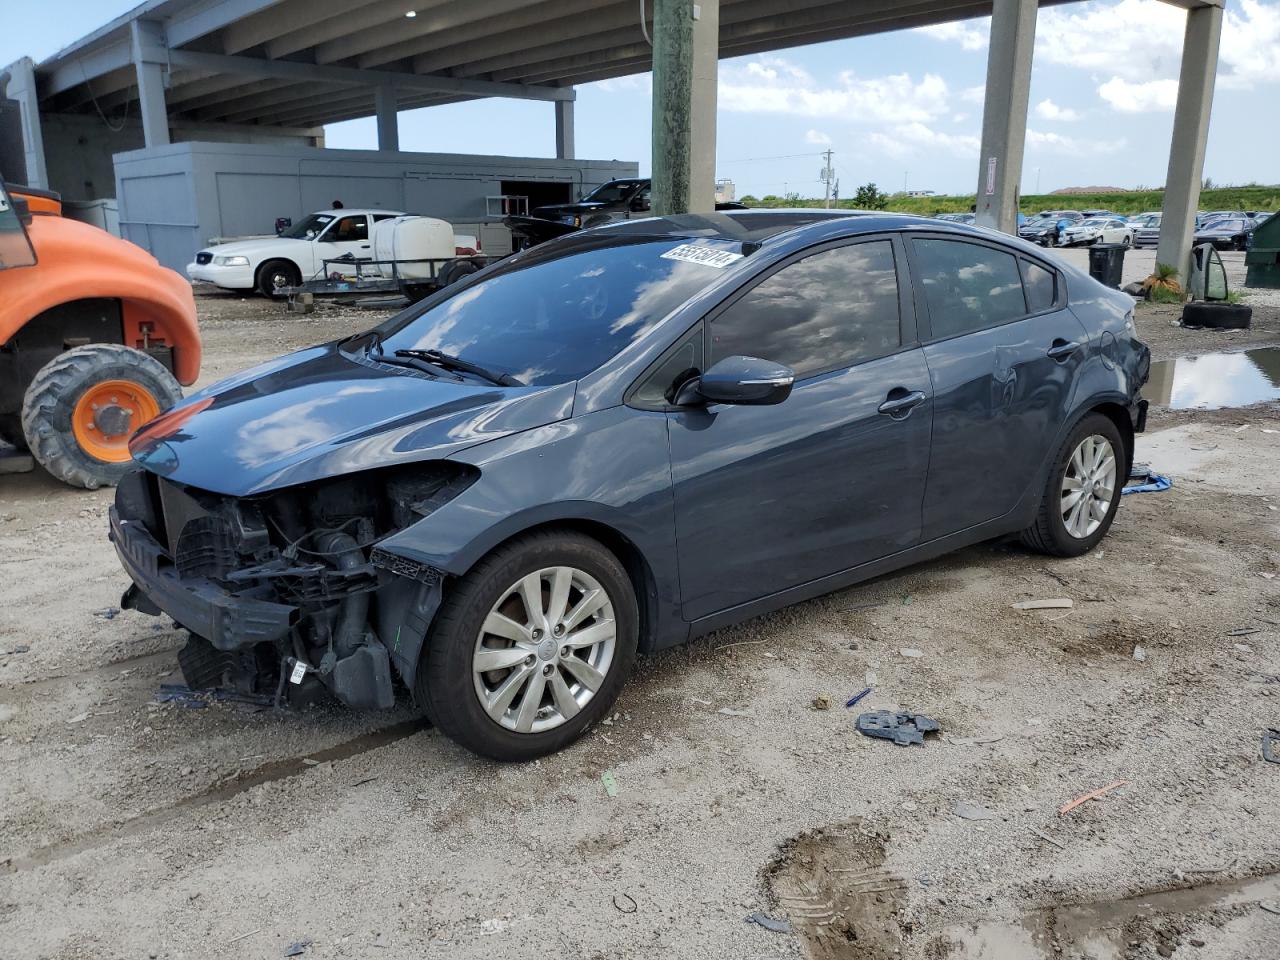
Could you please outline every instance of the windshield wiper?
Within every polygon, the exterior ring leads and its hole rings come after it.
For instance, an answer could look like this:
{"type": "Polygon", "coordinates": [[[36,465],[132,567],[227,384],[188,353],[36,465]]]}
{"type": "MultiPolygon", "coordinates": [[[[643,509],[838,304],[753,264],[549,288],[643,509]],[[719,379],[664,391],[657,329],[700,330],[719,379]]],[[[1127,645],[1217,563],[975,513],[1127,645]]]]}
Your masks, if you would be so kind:
{"type": "Polygon", "coordinates": [[[472,374],[498,386],[524,386],[523,382],[509,374],[494,372],[482,366],[453,355],[432,349],[397,349],[394,356],[423,360],[447,370],[456,370],[472,374]]]}

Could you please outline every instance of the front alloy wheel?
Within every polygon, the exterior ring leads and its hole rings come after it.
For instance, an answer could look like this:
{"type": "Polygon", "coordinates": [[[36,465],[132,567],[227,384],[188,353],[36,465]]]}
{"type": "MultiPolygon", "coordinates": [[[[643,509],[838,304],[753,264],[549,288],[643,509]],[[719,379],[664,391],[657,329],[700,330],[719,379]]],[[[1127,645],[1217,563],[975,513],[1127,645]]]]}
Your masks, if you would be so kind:
{"type": "Polygon", "coordinates": [[[519,733],[539,733],[556,728],[576,716],[598,693],[612,664],[617,633],[612,604],[600,583],[586,572],[566,565],[532,572],[510,586],[488,613],[477,635],[473,660],[474,689],[486,713],[504,728],[519,733]]]}
{"type": "Polygon", "coordinates": [[[500,546],[445,589],[445,599],[431,629],[415,681],[416,698],[442,733],[474,752],[500,761],[527,761],[566,747],[610,711],[632,667],[639,640],[638,604],[630,576],[616,555],[600,542],[572,529],[547,529],[529,533],[500,546]]]}
{"type": "Polygon", "coordinates": [[[1087,540],[1098,528],[1107,516],[1116,493],[1117,458],[1110,441],[1105,437],[1094,434],[1082,440],[1073,453],[1063,476],[1060,505],[1064,525],[1071,536],[1080,540],[1087,540]]]}

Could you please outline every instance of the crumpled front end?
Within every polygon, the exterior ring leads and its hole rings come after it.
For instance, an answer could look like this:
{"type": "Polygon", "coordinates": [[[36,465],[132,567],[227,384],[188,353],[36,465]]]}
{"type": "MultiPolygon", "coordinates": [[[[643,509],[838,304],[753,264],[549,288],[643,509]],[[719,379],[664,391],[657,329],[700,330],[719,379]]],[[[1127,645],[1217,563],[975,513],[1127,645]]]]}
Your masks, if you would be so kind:
{"type": "Polygon", "coordinates": [[[181,485],[142,469],[123,478],[110,514],[110,537],[133,584],[121,604],[150,614],[166,613],[193,635],[179,657],[188,685],[194,688],[222,687],[298,701],[312,700],[326,689],[353,709],[387,709],[394,704],[396,678],[412,689],[418,657],[441,597],[442,575],[435,569],[379,549],[378,542],[424,518],[470,485],[479,474],[473,467],[443,461],[364,473],[292,487],[259,496],[232,497],[181,485]]]}

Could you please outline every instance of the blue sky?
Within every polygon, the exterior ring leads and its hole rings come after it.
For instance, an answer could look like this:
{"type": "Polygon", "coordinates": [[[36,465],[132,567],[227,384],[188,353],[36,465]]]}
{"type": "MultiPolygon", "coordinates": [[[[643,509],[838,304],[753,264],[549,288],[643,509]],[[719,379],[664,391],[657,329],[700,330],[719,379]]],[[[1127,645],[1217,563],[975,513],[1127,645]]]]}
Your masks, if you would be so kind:
{"type": "MultiPolygon", "coordinates": [[[[830,146],[844,195],[870,180],[890,191],[903,188],[972,193],[976,185],[988,21],[972,20],[943,26],[817,45],[721,61],[717,173],[736,182],[739,195],[792,192],[819,196],[820,152],[830,146]]],[[[1148,186],[1164,183],[1184,17],[1182,11],[1159,0],[1090,0],[1040,11],[1023,191],[1087,185],[1148,186]]],[[[1216,183],[1280,182],[1280,127],[1280,0],[1228,0],[1206,172],[1216,183]]],[[[405,112],[400,119],[401,149],[542,156],[554,154],[553,107],[548,103],[492,100],[405,112]]],[[[644,173],[649,167],[650,86],[648,74],[580,86],[576,110],[577,153],[584,158],[638,160],[644,173]]],[[[135,5],[125,0],[51,0],[6,12],[0,65],[25,54],[39,59],[135,5]]],[[[370,148],[377,144],[372,119],[330,126],[326,140],[331,147],[370,148]]]]}

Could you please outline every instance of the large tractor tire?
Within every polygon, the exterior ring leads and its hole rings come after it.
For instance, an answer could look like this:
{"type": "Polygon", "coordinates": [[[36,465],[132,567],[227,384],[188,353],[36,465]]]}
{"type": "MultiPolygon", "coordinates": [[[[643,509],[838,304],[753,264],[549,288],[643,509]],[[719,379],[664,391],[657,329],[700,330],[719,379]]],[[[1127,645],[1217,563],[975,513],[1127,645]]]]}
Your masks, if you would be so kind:
{"type": "Polygon", "coordinates": [[[89,344],[58,355],[39,371],[26,390],[22,413],[22,428],[31,454],[53,476],[69,484],[91,489],[116,483],[130,467],[128,440],[139,427],[182,399],[177,381],[157,360],[137,350],[114,344],[89,344]]]}

